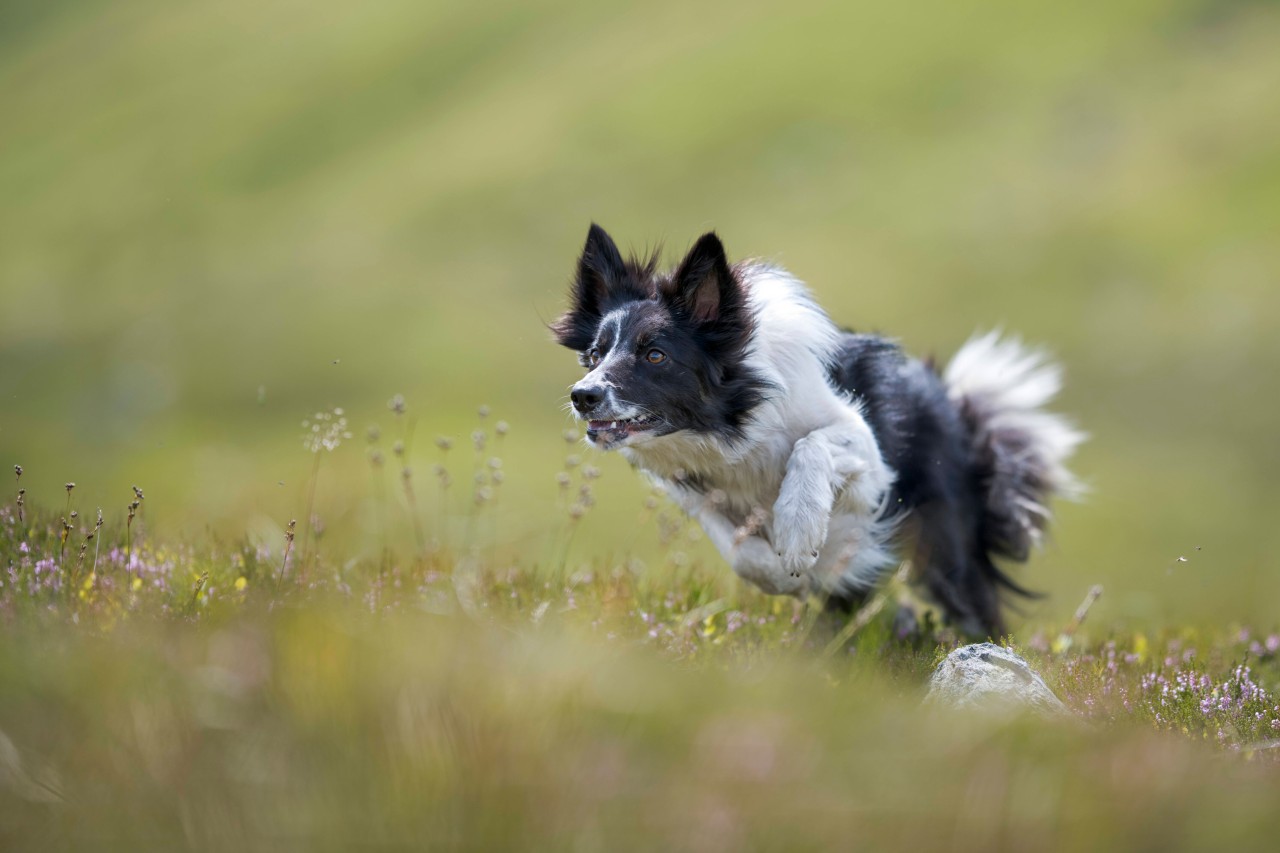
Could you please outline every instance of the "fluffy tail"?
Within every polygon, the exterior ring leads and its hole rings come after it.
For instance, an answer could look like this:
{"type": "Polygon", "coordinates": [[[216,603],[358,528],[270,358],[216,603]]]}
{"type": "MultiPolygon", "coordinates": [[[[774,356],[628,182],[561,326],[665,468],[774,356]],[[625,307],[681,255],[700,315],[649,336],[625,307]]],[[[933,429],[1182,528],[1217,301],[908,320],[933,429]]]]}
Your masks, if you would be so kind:
{"type": "Polygon", "coordinates": [[[1025,560],[1033,546],[1038,544],[1049,521],[1048,499],[1052,496],[1079,497],[1083,488],[1065,466],[1067,459],[1086,436],[1063,417],[1042,409],[1061,389],[1062,370],[1041,352],[1027,349],[1017,339],[1001,340],[998,331],[970,339],[957,353],[943,374],[948,393],[972,432],[975,454],[985,489],[986,504],[982,536],[987,551],[1020,561],[1025,560]]]}

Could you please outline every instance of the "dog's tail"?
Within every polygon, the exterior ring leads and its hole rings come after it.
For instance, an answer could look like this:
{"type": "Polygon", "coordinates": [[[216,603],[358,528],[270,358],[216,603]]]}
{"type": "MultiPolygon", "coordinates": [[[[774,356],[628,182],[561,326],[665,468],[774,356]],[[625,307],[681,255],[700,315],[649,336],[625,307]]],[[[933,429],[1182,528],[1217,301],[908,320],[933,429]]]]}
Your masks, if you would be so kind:
{"type": "Polygon", "coordinates": [[[983,544],[987,551],[1022,562],[1039,542],[1050,519],[1048,503],[1051,496],[1078,497],[1083,488],[1066,467],[1067,459],[1086,436],[1063,417],[1043,409],[1061,388],[1062,368],[1048,360],[1042,352],[1027,349],[1016,339],[1001,340],[998,331],[971,338],[955,355],[943,374],[949,395],[969,427],[985,497],[983,544]]]}

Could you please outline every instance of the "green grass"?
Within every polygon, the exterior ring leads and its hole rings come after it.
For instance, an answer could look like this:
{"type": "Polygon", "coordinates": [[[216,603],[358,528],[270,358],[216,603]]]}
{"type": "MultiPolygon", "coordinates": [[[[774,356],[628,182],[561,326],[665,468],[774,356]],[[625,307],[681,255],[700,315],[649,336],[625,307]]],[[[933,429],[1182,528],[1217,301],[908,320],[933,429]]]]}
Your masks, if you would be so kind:
{"type": "MultiPolygon", "coordinates": [[[[401,392],[432,431],[466,440],[476,405],[486,401],[515,426],[504,457],[528,485],[518,502],[534,506],[559,468],[560,403],[577,367],[546,335],[592,218],[637,249],[664,240],[670,257],[715,227],[733,255],[774,257],[809,282],[837,322],[899,336],[912,351],[948,357],[973,330],[1001,326],[1055,352],[1068,371],[1062,408],[1094,436],[1075,466],[1095,490],[1088,503],[1063,509],[1058,539],[1022,580],[1052,593],[1039,614],[1062,622],[1092,582],[1108,587],[1100,612],[1149,631],[1168,624],[1275,621],[1280,589],[1275,396],[1267,390],[1280,367],[1277,288],[1280,136],[1273,94],[1280,86],[1280,15],[1273,3],[1191,0],[1097,4],[800,2],[626,3],[318,3],[304,16],[291,4],[238,0],[213,6],[128,0],[29,4],[0,11],[0,403],[0,459],[23,462],[42,493],[80,479],[87,504],[113,505],[118,484],[144,481],[174,536],[212,529],[226,537],[302,511],[310,476],[289,428],[310,411],[345,405],[358,435],[401,392]]],[[[606,551],[644,496],[619,460],[608,459],[592,538],[606,551]]],[[[317,506],[327,517],[350,506],[321,482],[317,506]]],[[[424,473],[436,459],[424,440],[412,461],[424,473]]]]}
{"type": "MultiPolygon", "coordinates": [[[[818,606],[764,595],[737,582],[721,565],[685,554],[691,528],[660,503],[646,504],[636,526],[662,543],[661,563],[576,553],[569,540],[590,517],[592,470],[574,466],[562,523],[538,549],[512,549],[486,532],[452,550],[433,534],[423,552],[395,547],[357,558],[313,532],[265,545],[213,538],[168,540],[149,523],[152,501],[144,499],[126,540],[124,523],[66,522],[76,492],[59,512],[6,505],[0,515],[0,842],[8,849],[314,849],[387,848],[778,849],[928,847],[1197,848],[1222,843],[1264,850],[1274,839],[1280,776],[1280,637],[1224,625],[1214,631],[1117,632],[1109,625],[1043,625],[1033,636],[1008,638],[1077,714],[1078,722],[1053,722],[921,706],[928,673],[958,638],[930,620],[904,635],[895,620],[898,604],[921,607],[907,589],[891,583],[886,606],[852,634],[818,606]]],[[[458,518],[454,530],[485,531],[492,505],[458,518]]],[[[446,531],[429,509],[423,527],[446,531]]]]}
{"type": "Polygon", "coordinates": [[[1273,848],[1279,795],[1271,729],[1280,677],[1270,640],[1280,628],[1280,453],[1276,452],[1280,231],[1280,15],[1274,3],[1202,0],[1097,4],[794,2],[313,3],[64,0],[0,6],[0,462],[26,465],[24,525],[11,498],[0,501],[0,849],[405,847],[682,848],[1273,848]],[[573,447],[560,405],[577,367],[546,335],[591,219],[637,248],[666,240],[668,258],[713,227],[734,255],[776,258],[805,280],[838,323],[896,334],[912,352],[949,356],[973,330],[1001,326],[1053,351],[1068,371],[1060,408],[1093,435],[1073,466],[1093,489],[1085,502],[1058,506],[1053,540],[1016,578],[1049,594],[1012,617],[1013,643],[1087,722],[1078,727],[940,714],[918,706],[925,678],[949,636],[894,637],[895,600],[831,655],[837,625],[740,587],[703,540],[618,459],[573,447]],[[331,452],[301,452],[299,422],[341,405],[353,436],[331,452]],[[1080,631],[1069,632],[1071,614],[1093,584],[1106,587],[1080,631]],[[147,494],[131,525],[132,483],[147,494]]]}

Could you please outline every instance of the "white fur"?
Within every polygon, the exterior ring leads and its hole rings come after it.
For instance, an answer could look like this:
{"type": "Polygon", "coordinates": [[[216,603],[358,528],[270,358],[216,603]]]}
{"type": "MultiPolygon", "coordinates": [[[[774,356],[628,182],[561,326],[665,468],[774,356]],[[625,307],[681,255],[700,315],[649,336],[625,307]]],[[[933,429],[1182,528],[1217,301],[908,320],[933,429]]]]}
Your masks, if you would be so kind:
{"type": "Polygon", "coordinates": [[[655,478],[706,531],[709,538],[739,575],[770,592],[792,594],[860,590],[871,587],[894,562],[889,546],[894,526],[885,519],[884,504],[895,475],[882,459],[875,438],[855,402],[830,386],[828,372],[841,334],[800,282],[781,270],[763,265],[744,265],[737,267],[755,320],[755,334],[745,360],[772,388],[745,428],[745,437],[731,445],[714,436],[686,432],[654,437],[638,435],[621,452],[655,478]],[[681,484],[691,474],[706,491],[695,491],[681,484]]]}
{"type": "MultiPolygon", "coordinates": [[[[1010,429],[1029,435],[1031,440],[1028,452],[1036,454],[1043,462],[1048,472],[1050,489],[1067,497],[1078,497],[1084,488],[1065,466],[1065,461],[1087,436],[1065,418],[1041,409],[1061,390],[1062,370],[1041,351],[1028,349],[1016,338],[1001,340],[998,330],[971,338],[956,354],[943,374],[949,395],[956,403],[966,398],[980,400],[989,418],[985,427],[990,430],[1010,429]]],[[[1023,507],[1028,511],[1047,518],[1047,508],[1036,504],[1023,507]]]]}

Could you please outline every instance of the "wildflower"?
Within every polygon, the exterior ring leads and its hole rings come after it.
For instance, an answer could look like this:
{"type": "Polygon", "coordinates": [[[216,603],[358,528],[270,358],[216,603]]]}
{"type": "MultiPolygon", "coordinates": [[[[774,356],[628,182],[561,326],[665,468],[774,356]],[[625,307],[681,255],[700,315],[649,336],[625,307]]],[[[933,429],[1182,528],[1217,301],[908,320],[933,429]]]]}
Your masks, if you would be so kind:
{"type": "Polygon", "coordinates": [[[234,589],[238,592],[243,592],[247,585],[247,579],[243,576],[239,576],[234,583],[234,589]]]}
{"type": "Polygon", "coordinates": [[[318,453],[322,450],[329,452],[336,450],[344,439],[350,439],[352,435],[347,428],[347,421],[341,408],[336,408],[329,412],[318,412],[311,418],[302,422],[304,433],[302,441],[304,448],[313,453],[318,453]]]}

